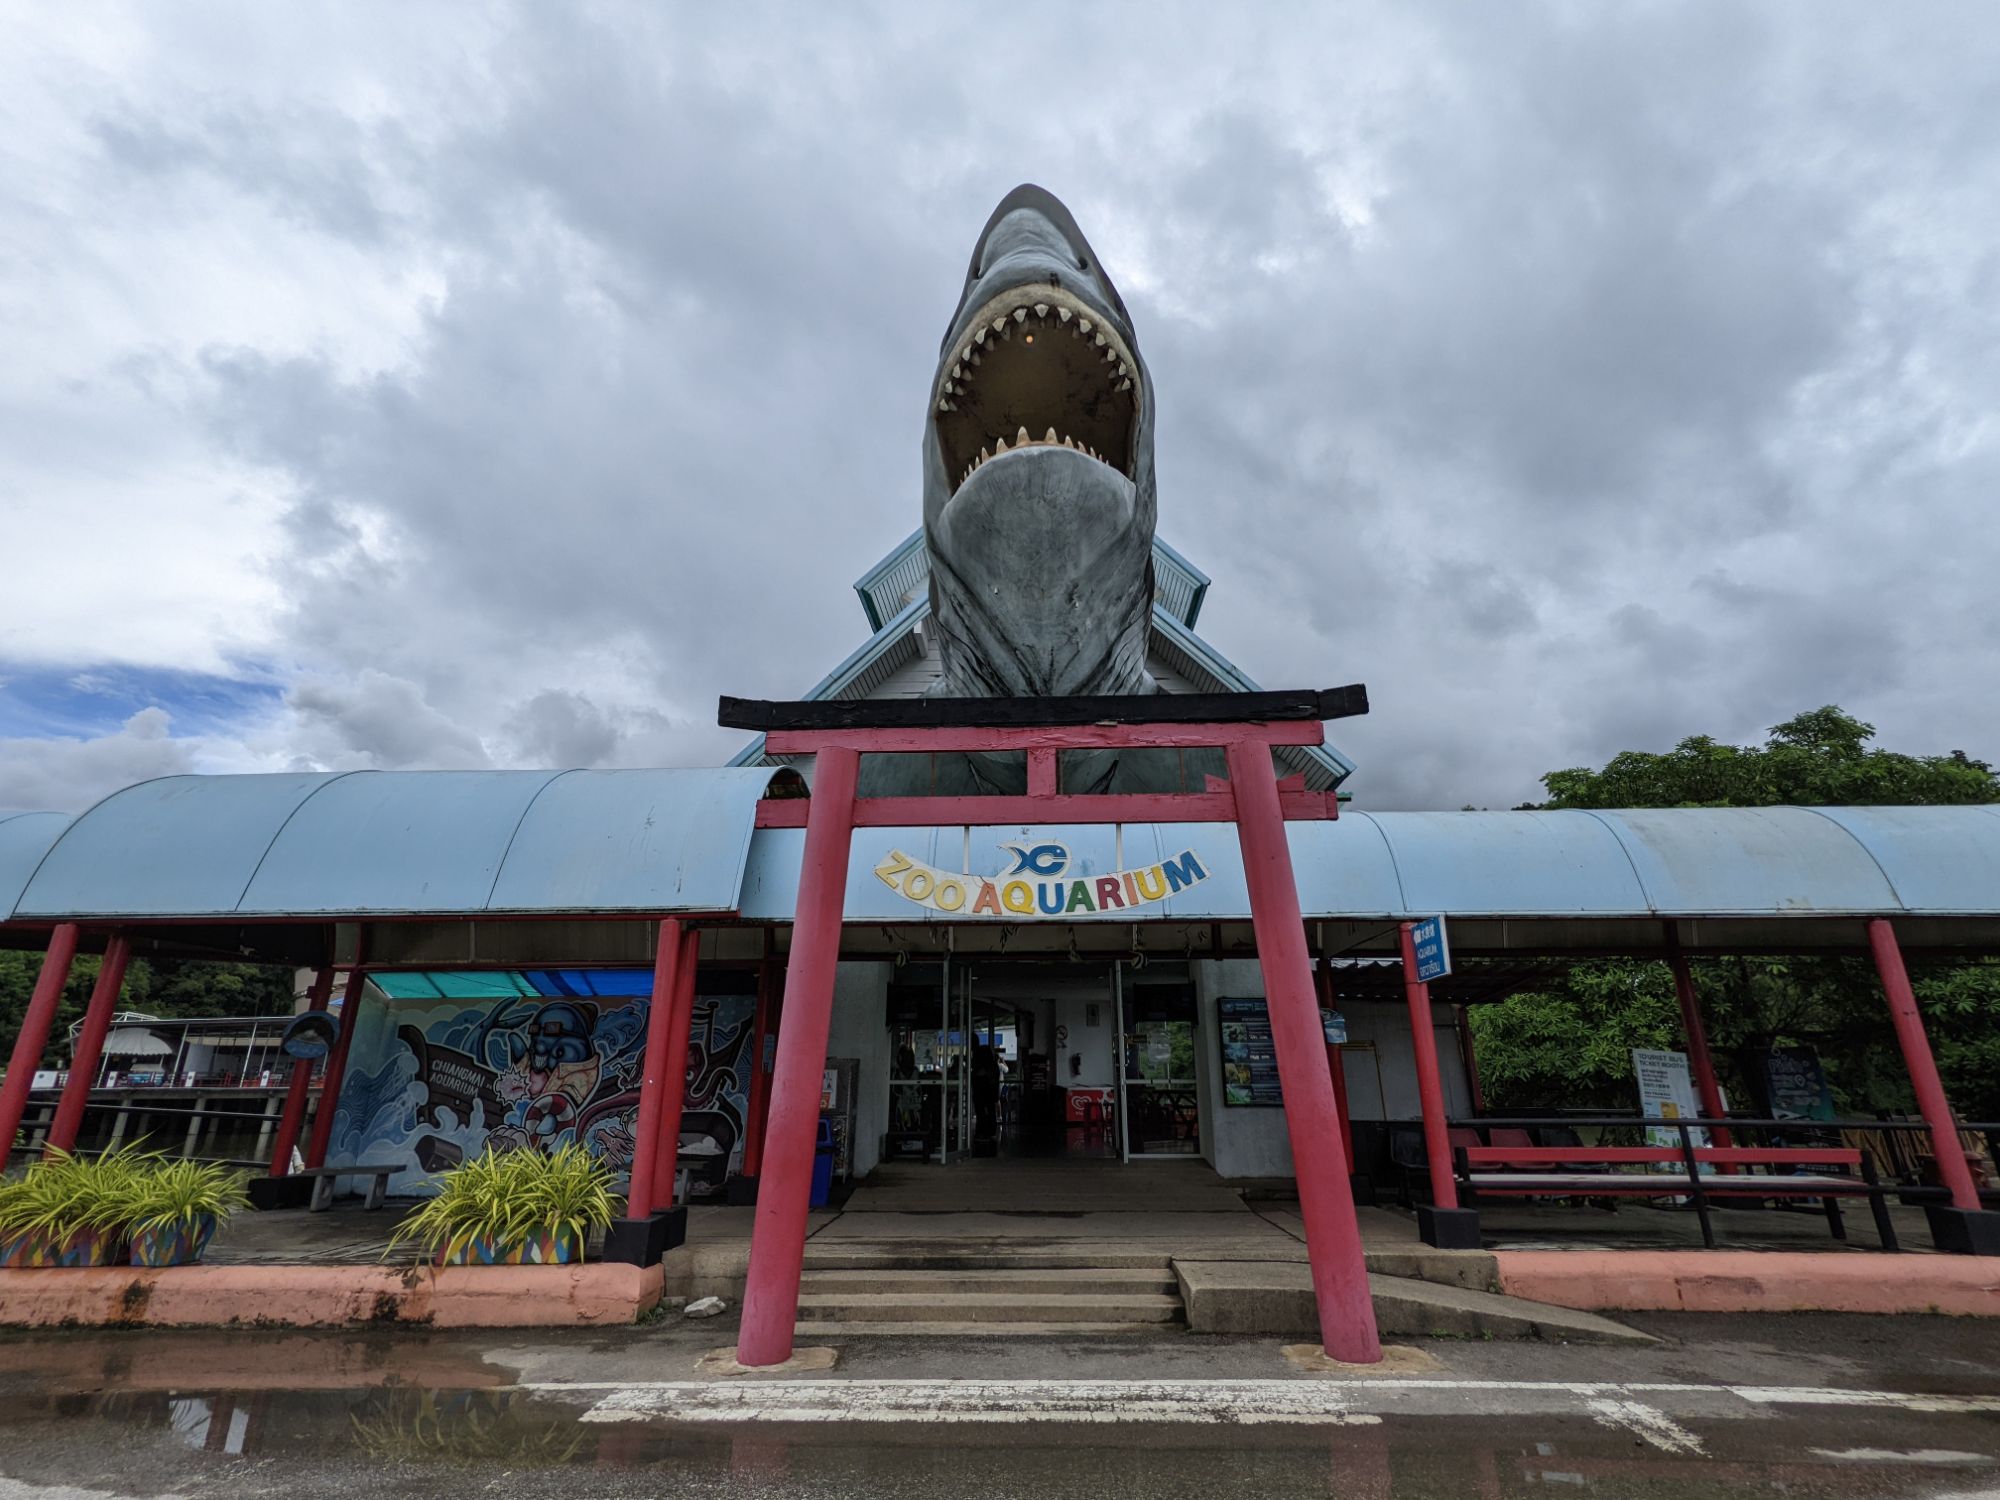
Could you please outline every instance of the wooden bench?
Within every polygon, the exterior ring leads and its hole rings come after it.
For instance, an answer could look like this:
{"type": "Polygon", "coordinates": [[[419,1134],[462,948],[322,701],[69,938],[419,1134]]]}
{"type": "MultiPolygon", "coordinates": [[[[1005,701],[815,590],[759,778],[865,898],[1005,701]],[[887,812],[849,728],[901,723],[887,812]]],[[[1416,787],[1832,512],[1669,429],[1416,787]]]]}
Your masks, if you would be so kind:
{"type": "Polygon", "coordinates": [[[1867,1197],[1883,1250],[1896,1251],[1900,1246],[1887,1210],[1886,1193],[1866,1155],[1859,1150],[1830,1148],[1763,1148],[1692,1146],[1685,1139],[1680,1146],[1612,1147],[1460,1146],[1453,1154],[1463,1204],[1471,1207],[1478,1196],[1649,1197],[1688,1196],[1696,1209],[1705,1246],[1716,1246],[1708,1207],[1711,1198],[1818,1199],[1823,1204],[1833,1238],[1846,1241],[1839,1203],[1841,1197],[1867,1197]],[[1703,1165],[1720,1169],[1704,1175],[1703,1165]]]}
{"type": "Polygon", "coordinates": [[[384,1203],[388,1178],[405,1169],[402,1165],[351,1165],[346,1166],[298,1169],[286,1174],[292,1178],[313,1178],[313,1191],[308,1207],[313,1212],[329,1210],[332,1205],[335,1180],[341,1177],[360,1176],[370,1178],[362,1204],[365,1210],[379,1209],[384,1203]]]}

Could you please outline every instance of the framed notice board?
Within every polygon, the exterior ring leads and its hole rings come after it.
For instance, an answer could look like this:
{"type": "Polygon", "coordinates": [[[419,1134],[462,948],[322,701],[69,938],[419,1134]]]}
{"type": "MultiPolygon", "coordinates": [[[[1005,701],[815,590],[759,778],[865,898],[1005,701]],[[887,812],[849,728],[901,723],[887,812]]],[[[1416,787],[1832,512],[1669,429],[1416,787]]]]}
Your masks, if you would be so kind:
{"type": "Polygon", "coordinates": [[[1281,1107],[1283,1102],[1267,1005],[1262,997],[1222,998],[1218,1001],[1223,1103],[1230,1107],[1281,1107]]]}

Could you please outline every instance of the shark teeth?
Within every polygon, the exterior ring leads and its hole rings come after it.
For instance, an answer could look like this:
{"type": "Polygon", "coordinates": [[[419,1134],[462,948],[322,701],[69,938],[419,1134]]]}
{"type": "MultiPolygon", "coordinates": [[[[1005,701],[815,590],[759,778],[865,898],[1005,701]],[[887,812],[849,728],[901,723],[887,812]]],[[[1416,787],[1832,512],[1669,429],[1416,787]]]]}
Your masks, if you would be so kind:
{"type": "Polygon", "coordinates": [[[1009,452],[1018,452],[1024,448],[1059,447],[1083,454],[1100,462],[1106,461],[1095,449],[1067,435],[1058,436],[1056,429],[1050,426],[1041,439],[1030,438],[1025,428],[1018,429],[1015,440],[1011,443],[1004,439],[996,439],[991,450],[982,446],[976,460],[964,467],[958,481],[961,486],[985,464],[1009,452]]]}

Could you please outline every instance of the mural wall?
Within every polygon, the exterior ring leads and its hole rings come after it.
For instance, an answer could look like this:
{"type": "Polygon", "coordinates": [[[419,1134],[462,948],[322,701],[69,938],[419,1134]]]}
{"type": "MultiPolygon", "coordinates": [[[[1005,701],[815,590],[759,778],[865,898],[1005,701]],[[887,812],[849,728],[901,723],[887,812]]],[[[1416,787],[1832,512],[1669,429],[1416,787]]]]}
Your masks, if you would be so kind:
{"type": "MultiPolygon", "coordinates": [[[[487,1149],[548,1151],[576,1141],[606,1161],[621,1178],[630,1172],[651,998],[641,995],[530,993],[486,998],[389,998],[364,1004],[336,1116],[328,1163],[402,1164],[391,1192],[423,1192],[429,1177],[487,1149]]],[[[690,1196],[720,1194],[725,1176],[740,1167],[752,1052],[754,998],[746,995],[697,996],[689,1045],[682,1162],[691,1169],[690,1196]]]]}

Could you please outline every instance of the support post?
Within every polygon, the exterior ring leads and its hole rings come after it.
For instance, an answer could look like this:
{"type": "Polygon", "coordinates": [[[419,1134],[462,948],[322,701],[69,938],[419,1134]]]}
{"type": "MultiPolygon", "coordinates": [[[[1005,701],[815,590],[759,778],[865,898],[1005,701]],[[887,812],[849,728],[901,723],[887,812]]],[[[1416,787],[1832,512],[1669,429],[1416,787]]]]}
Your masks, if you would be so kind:
{"type": "MultiPolygon", "coordinates": [[[[273,1178],[286,1177],[290,1171],[290,1159],[296,1147],[305,1116],[314,1064],[313,1059],[293,1059],[285,1102],[271,1156],[268,1175],[273,1178]]],[[[317,971],[308,992],[308,1012],[325,1012],[330,999],[334,972],[331,966],[324,966],[317,971]]]]}
{"type": "MultiPolygon", "coordinates": [[[[1688,963],[1680,949],[1676,926],[1669,921],[1667,928],[1669,958],[1686,1041],[1688,1045],[1698,1102],[1702,1113],[1712,1119],[1724,1119],[1726,1111],[1713,1066],[1698,998],[1688,963]]],[[[1734,1141],[1727,1128],[1717,1127],[1711,1130],[1712,1143],[1718,1147],[1731,1147],[1734,1141]]]]}
{"type": "Polygon", "coordinates": [[[80,931],[76,923],[61,923],[54,928],[12,1052],[4,1084],[0,1084],[0,1168],[6,1164],[27,1105],[34,1074],[38,1068],[78,946],[80,931]]]}
{"type": "Polygon", "coordinates": [[[1950,1206],[1926,1205],[1934,1240],[1939,1250],[1984,1255],[2000,1255],[2000,1214],[1983,1209],[1937,1069],[1891,922],[1877,917],[1868,921],[1869,942],[1917,1103],[1930,1132],[1940,1175],[1951,1196],[1950,1206]]]}
{"type": "MultiPolygon", "coordinates": [[[[1351,1181],[1356,1171],[1356,1159],[1344,1072],[1341,1044],[1328,1042],[1325,1048],[1345,1153],[1346,1169],[1351,1181]]],[[[1317,970],[1319,1004],[1324,1013],[1337,1010],[1330,965],[1322,955],[1317,970]]]]}
{"type": "Polygon", "coordinates": [[[313,1169],[324,1167],[339,1103],[345,1068],[358,1024],[360,1000],[366,984],[365,972],[358,967],[349,970],[343,992],[339,1034],[324,1073],[306,1159],[307,1167],[313,1169]]]}
{"type": "Polygon", "coordinates": [[[683,929],[666,1056],[663,1064],[660,1113],[653,1182],[655,1202],[668,1211],[677,1208],[674,1199],[680,1133],[686,1092],[687,1059],[696,994],[700,938],[700,929],[690,926],[683,929]]]}
{"type": "Polygon", "coordinates": [[[102,1050],[122,987],[130,955],[129,940],[116,934],[108,940],[75,1047],[66,1084],[46,1144],[46,1151],[73,1151],[88,1100],[101,1060],[102,1050]]]}
{"type": "MultiPolygon", "coordinates": [[[[769,956],[759,965],[744,1119],[744,1144],[741,1171],[726,1184],[727,1201],[733,1205],[746,1206],[756,1203],[762,1160],[765,1120],[769,1091],[765,1060],[774,1007],[774,991],[783,970],[769,956]]],[[[765,929],[768,955],[769,930],[765,929]]]]}
{"type": "Polygon", "coordinates": [[[683,947],[681,921],[676,918],[661,919],[656,930],[655,960],[638,1111],[634,1126],[634,1154],[628,1177],[625,1213],[607,1231],[603,1259],[642,1266],[654,1264],[668,1248],[674,1226],[669,1216],[654,1213],[658,1197],[655,1188],[662,1104],[683,947]]]}
{"type": "Polygon", "coordinates": [[[1434,1017],[1428,984],[1418,979],[1413,923],[1400,924],[1400,943],[1405,993],[1409,1013],[1432,1201],[1418,1210],[1420,1236],[1429,1244],[1442,1248],[1479,1248],[1477,1210],[1459,1208],[1453,1172],[1446,1109],[1436,1045],[1434,1017]]]}
{"type": "Polygon", "coordinates": [[[1256,939],[1310,1261],[1323,1350],[1331,1358],[1351,1363],[1378,1363],[1382,1355],[1357,1218],[1346,1174],[1344,1137],[1324,1052],[1311,966],[1270,747],[1240,740],[1227,746],[1226,755],[1256,939]]]}
{"type": "Polygon", "coordinates": [[[737,1357],[745,1367],[784,1363],[792,1353],[820,1097],[839,951],[860,753],[849,748],[829,748],[816,756],[771,1101],[737,1357]]]}

